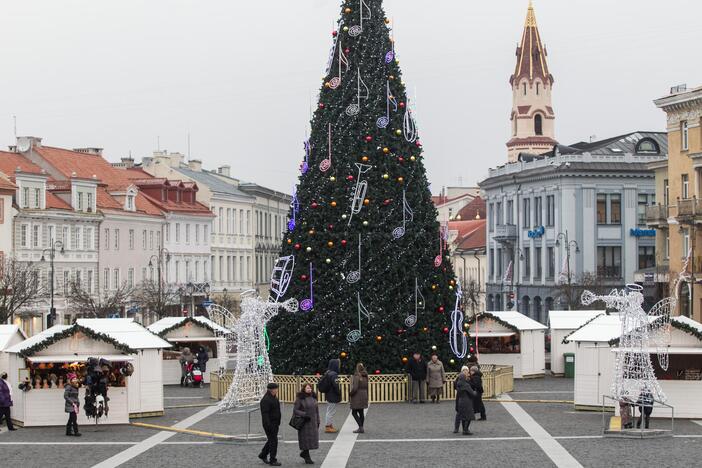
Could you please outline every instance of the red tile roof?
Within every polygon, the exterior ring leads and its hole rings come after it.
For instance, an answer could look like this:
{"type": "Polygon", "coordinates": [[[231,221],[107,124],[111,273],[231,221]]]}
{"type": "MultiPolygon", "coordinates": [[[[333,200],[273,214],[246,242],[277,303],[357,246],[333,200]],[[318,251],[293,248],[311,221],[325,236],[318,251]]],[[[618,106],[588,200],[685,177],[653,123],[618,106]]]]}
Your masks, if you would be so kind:
{"type": "Polygon", "coordinates": [[[464,220],[472,220],[476,219],[476,215],[479,215],[481,219],[486,219],[486,203],[481,197],[477,196],[469,203],[460,210],[456,215],[457,219],[464,220]]]}
{"type": "MultiPolygon", "coordinates": [[[[124,170],[131,182],[139,187],[145,187],[150,188],[162,186],[171,190],[178,188],[191,190],[193,189],[197,190],[197,186],[195,182],[176,180],[170,180],[166,178],[152,176],[141,168],[132,168],[124,170]]],[[[209,208],[200,202],[190,203],[185,201],[177,202],[170,200],[163,201],[155,197],[151,194],[143,194],[152,203],[165,211],[202,215],[205,216],[213,216],[209,208]]]]}
{"type": "Polygon", "coordinates": [[[59,209],[72,211],[72,208],[69,203],[66,202],[55,194],[48,191],[46,193],[46,208],[55,209],[59,209]]]}
{"type": "Polygon", "coordinates": [[[16,186],[8,179],[2,176],[0,176],[0,190],[13,192],[16,190],[16,186]]]}
{"type": "Polygon", "coordinates": [[[465,193],[451,198],[443,195],[436,196],[432,196],[432,200],[435,206],[438,207],[444,204],[448,203],[464,198],[469,197],[473,197],[473,195],[469,193],[465,193]]]}
{"type": "Polygon", "coordinates": [[[484,249],[486,245],[486,219],[479,219],[481,220],[457,221],[449,221],[449,231],[458,231],[458,235],[454,241],[454,250],[469,250],[484,249]]]}
{"type": "Polygon", "coordinates": [[[0,171],[7,175],[10,179],[14,179],[14,175],[17,168],[19,167],[21,171],[26,172],[39,174],[43,171],[41,168],[20,154],[11,152],[0,151],[0,171]]]}

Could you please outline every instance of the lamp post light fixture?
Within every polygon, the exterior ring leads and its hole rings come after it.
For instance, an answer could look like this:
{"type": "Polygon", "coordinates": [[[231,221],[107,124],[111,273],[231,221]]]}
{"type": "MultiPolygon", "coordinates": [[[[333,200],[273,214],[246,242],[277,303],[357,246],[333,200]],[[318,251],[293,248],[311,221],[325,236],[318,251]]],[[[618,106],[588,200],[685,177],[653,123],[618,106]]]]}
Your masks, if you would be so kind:
{"type": "Polygon", "coordinates": [[[579,243],[575,240],[569,240],[568,232],[566,229],[565,233],[561,232],[557,234],[555,245],[559,248],[562,240],[566,251],[567,288],[568,286],[568,309],[571,310],[572,279],[570,263],[571,255],[571,249],[574,249],[576,254],[580,253],[579,243]]]}
{"type": "Polygon", "coordinates": [[[46,255],[48,252],[50,265],[50,310],[48,315],[46,324],[48,328],[52,327],[56,318],[56,313],[54,303],[54,276],[55,272],[54,267],[54,261],[57,249],[61,255],[65,254],[63,243],[58,240],[54,241],[52,239],[50,248],[42,250],[41,262],[46,262],[46,255]]]}

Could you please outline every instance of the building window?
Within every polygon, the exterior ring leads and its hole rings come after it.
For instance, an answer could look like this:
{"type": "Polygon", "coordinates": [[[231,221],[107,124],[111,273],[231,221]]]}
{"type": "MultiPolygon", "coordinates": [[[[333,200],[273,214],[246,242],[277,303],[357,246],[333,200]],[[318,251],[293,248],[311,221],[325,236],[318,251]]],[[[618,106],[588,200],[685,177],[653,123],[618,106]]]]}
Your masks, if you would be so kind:
{"type": "Polygon", "coordinates": [[[40,226],[38,225],[33,225],[32,228],[32,247],[35,248],[39,247],[39,232],[40,226]]]}
{"type": "Polygon", "coordinates": [[[495,205],[496,213],[496,223],[497,225],[501,225],[503,224],[503,220],[502,203],[498,201],[495,205]]]}
{"type": "Polygon", "coordinates": [[[128,233],[129,239],[128,238],[129,244],[129,250],[134,250],[135,234],[133,229],[130,229],[128,233]]]}
{"type": "Polygon", "coordinates": [[[670,239],[669,232],[670,231],[666,230],[665,240],[664,247],[664,257],[667,261],[669,259],[670,249],[670,239]]]}
{"type": "Polygon", "coordinates": [[[128,286],[129,288],[133,288],[134,286],[134,270],[133,268],[129,268],[128,273],[128,286]]]}
{"type": "Polygon", "coordinates": [[[597,259],[598,263],[598,276],[611,279],[621,279],[621,247],[617,246],[607,246],[605,247],[598,247],[598,255],[597,259]]]}
{"type": "Polygon", "coordinates": [[[120,273],[119,269],[114,269],[113,272],[113,289],[119,289],[120,285],[120,273]]]}
{"type": "Polygon", "coordinates": [[[130,211],[134,211],[135,206],[134,203],[134,195],[127,195],[127,210],[130,211]]]}
{"type": "Polygon", "coordinates": [[[539,95],[540,93],[540,82],[537,81],[536,84],[536,95],[539,95]]]}
{"type": "Polygon", "coordinates": [[[550,195],[546,197],[547,204],[546,217],[546,225],[551,227],[555,225],[555,195],[550,195]]]}
{"type": "Polygon", "coordinates": [[[495,217],[494,210],[494,204],[489,204],[488,216],[488,220],[489,230],[490,232],[494,231],[494,221],[495,217]]]}
{"type": "Polygon", "coordinates": [[[178,243],[180,242],[180,225],[179,223],[175,223],[175,242],[178,243]]]}
{"type": "Polygon", "coordinates": [[[89,211],[93,211],[93,194],[90,192],[88,192],[87,195],[87,210],[89,211]]]}
{"type": "Polygon", "coordinates": [[[86,291],[90,294],[92,294],[93,290],[93,270],[87,270],[87,276],[86,291]]]}
{"type": "Polygon", "coordinates": [[[192,281],[192,279],[190,269],[190,262],[191,261],[187,260],[185,262],[185,277],[186,281],[192,281]]]}
{"type": "Polygon", "coordinates": [[[119,229],[115,229],[114,232],[114,248],[115,250],[119,250],[120,243],[119,234],[119,229]]]}
{"type": "Polygon", "coordinates": [[[539,113],[534,116],[534,131],[535,135],[543,135],[542,121],[542,117],[539,113]]]}
{"type": "Polygon", "coordinates": [[[530,249],[531,248],[527,247],[523,249],[524,263],[523,276],[525,280],[529,279],[531,275],[531,262],[530,249]]]}
{"type": "Polygon", "coordinates": [[[154,231],[149,231],[149,250],[153,250],[154,248],[154,231]]]}
{"type": "Polygon", "coordinates": [[[190,243],[190,226],[191,225],[187,224],[185,226],[185,243],[188,244],[190,243]]]}
{"type": "Polygon", "coordinates": [[[542,225],[542,197],[536,197],[534,200],[534,226],[538,227],[542,225]]]}
{"type": "Polygon", "coordinates": [[[76,208],[80,211],[83,211],[83,194],[82,192],[78,192],[77,197],[78,200],[77,201],[78,208],[76,208]]]}
{"type": "Polygon", "coordinates": [[[175,282],[178,283],[180,282],[179,262],[180,261],[175,261],[174,263],[175,271],[175,282]]]}
{"type": "Polygon", "coordinates": [[[523,201],[523,227],[526,228],[530,228],[531,226],[531,220],[530,199],[526,197],[523,201]]]}
{"type": "Polygon", "coordinates": [[[683,174],[681,175],[682,197],[684,199],[688,199],[689,197],[689,178],[688,174],[683,174]]]}
{"type": "Polygon", "coordinates": [[[93,234],[92,228],[88,227],[84,227],[83,240],[83,247],[84,251],[92,250],[92,240],[93,234]]]}
{"type": "Polygon", "coordinates": [[[23,223],[20,227],[20,245],[25,248],[29,247],[28,242],[28,225],[24,224],[23,223]]]}
{"type": "Polygon", "coordinates": [[[488,253],[488,276],[492,276],[495,270],[494,269],[494,250],[489,248],[488,253]]]}
{"type": "Polygon", "coordinates": [[[194,280],[195,282],[199,282],[199,273],[200,269],[199,268],[200,266],[199,261],[195,261],[194,264],[194,280]]]}
{"type": "Polygon", "coordinates": [[[29,188],[25,187],[23,189],[23,194],[22,199],[23,197],[22,204],[23,208],[29,208],[29,188]]]}
{"type": "MultiPolygon", "coordinates": [[[[147,278],[147,269],[146,267],[142,267],[141,276],[141,280],[142,282],[146,282],[147,278]]],[[[150,269],[153,270],[153,268],[150,269]]]]}
{"type": "Polygon", "coordinates": [[[554,247],[547,247],[547,254],[548,257],[547,262],[547,278],[552,279],[555,277],[555,251],[554,247]]]}
{"type": "Polygon", "coordinates": [[[638,246],[638,268],[640,269],[651,268],[655,266],[655,246],[638,246]]]}
{"type": "Polygon", "coordinates": [[[218,233],[223,233],[224,231],[223,227],[224,225],[224,210],[223,208],[219,208],[218,225],[218,233]]]}
{"type": "Polygon", "coordinates": [[[621,224],[621,194],[610,194],[610,224],[621,224]]]}
{"type": "Polygon", "coordinates": [[[638,225],[642,226],[646,225],[646,208],[649,204],[649,194],[638,194],[637,217],[637,221],[638,225]]]}
{"type": "Polygon", "coordinates": [[[75,226],[72,228],[72,232],[71,249],[74,250],[78,250],[81,244],[80,241],[80,236],[81,232],[79,227],[75,226]]]}
{"type": "Polygon", "coordinates": [[[207,245],[208,243],[208,227],[209,226],[205,225],[203,227],[203,236],[204,244],[207,245]]]}
{"type": "Polygon", "coordinates": [[[688,122],[686,121],[681,121],[680,125],[681,129],[681,140],[682,150],[688,150],[688,122]]]}
{"type": "MultiPolygon", "coordinates": [[[[105,230],[104,228],[104,246],[105,250],[109,250],[110,248],[110,231],[107,227],[105,230]]],[[[64,243],[65,245],[65,240],[64,243]]]]}
{"type": "Polygon", "coordinates": [[[513,209],[513,202],[512,200],[508,200],[506,206],[506,217],[507,219],[506,224],[514,224],[513,209]]]}
{"type": "MultiPolygon", "coordinates": [[[[51,225],[47,226],[48,230],[47,234],[47,239],[49,243],[49,245],[53,244],[53,243],[55,239],[54,234],[55,236],[55,226],[51,225]]],[[[2,208],[0,208],[0,213],[1,215],[2,208]]],[[[2,221],[0,216],[0,222],[2,221]]],[[[0,202],[0,206],[2,205],[0,202]]]]}
{"type": "Polygon", "coordinates": [[[75,281],[77,288],[81,288],[82,278],[82,271],[78,269],[78,270],[75,271],[75,281]]]}
{"type": "Polygon", "coordinates": [[[683,229],[682,240],[682,251],[683,257],[681,258],[687,258],[690,254],[690,234],[689,229],[683,229]]]}
{"type": "Polygon", "coordinates": [[[208,278],[208,261],[206,260],[204,261],[203,262],[203,279],[206,283],[209,279],[208,278]]]}
{"type": "Polygon", "coordinates": [[[165,233],[164,238],[164,242],[168,243],[169,241],[170,243],[170,224],[166,224],[164,230],[165,233]]]}
{"type": "Polygon", "coordinates": [[[142,230],[142,250],[147,250],[147,230],[142,230]]]}
{"type": "Polygon", "coordinates": [[[34,208],[40,208],[40,199],[41,189],[37,188],[35,188],[34,191],[34,208]]]}
{"type": "Polygon", "coordinates": [[[156,248],[159,249],[161,248],[161,233],[160,231],[156,231],[156,248]]]}
{"type": "Polygon", "coordinates": [[[525,95],[526,97],[527,91],[527,84],[525,81],[523,84],[522,82],[523,91],[523,95],[525,95]]]}
{"type": "Polygon", "coordinates": [[[669,181],[668,179],[664,179],[663,184],[663,203],[665,207],[669,206],[669,181]]]}
{"type": "Polygon", "coordinates": [[[536,279],[540,281],[542,277],[542,248],[540,247],[536,247],[535,250],[535,275],[536,279]]]}
{"type": "Polygon", "coordinates": [[[197,224],[195,226],[195,243],[198,244],[199,244],[200,240],[200,226],[201,225],[197,224]]]}
{"type": "Polygon", "coordinates": [[[597,224],[607,224],[607,198],[606,194],[597,194],[597,224]]]}

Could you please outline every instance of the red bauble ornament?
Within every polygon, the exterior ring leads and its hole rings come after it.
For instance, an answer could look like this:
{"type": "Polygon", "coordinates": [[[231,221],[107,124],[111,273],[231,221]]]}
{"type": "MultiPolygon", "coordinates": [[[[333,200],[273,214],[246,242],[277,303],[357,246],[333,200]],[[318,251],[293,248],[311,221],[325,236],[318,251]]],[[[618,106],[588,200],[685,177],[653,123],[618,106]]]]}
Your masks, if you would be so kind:
{"type": "Polygon", "coordinates": [[[441,313],[443,313],[445,309],[444,310],[444,306],[439,306],[438,311],[441,313]]]}
{"type": "Polygon", "coordinates": [[[303,281],[307,281],[307,275],[304,274],[300,276],[300,279],[303,281]]]}
{"type": "MultiPolygon", "coordinates": [[[[335,37],[338,35],[338,31],[334,30],[332,33],[332,36],[335,37]]],[[[318,373],[317,375],[319,375],[318,373]]]]}
{"type": "Polygon", "coordinates": [[[421,147],[422,145],[420,141],[418,139],[415,143],[417,147],[421,147]]]}
{"type": "Polygon", "coordinates": [[[315,209],[319,206],[318,205],[316,202],[313,202],[311,205],[312,208],[315,209]]]}
{"type": "Polygon", "coordinates": [[[326,108],[325,107],[324,103],[319,102],[321,103],[319,103],[319,108],[322,109],[326,108]]]}
{"type": "Polygon", "coordinates": [[[390,204],[391,200],[389,199],[385,199],[387,200],[384,200],[383,204],[386,205],[390,204]]]}
{"type": "Polygon", "coordinates": [[[376,375],[378,375],[382,372],[378,369],[376,369],[375,372],[376,375]]]}
{"type": "Polygon", "coordinates": [[[398,160],[400,163],[404,162],[404,158],[403,157],[399,157],[398,160]]]}
{"type": "Polygon", "coordinates": [[[301,245],[298,243],[297,242],[294,246],[294,247],[296,250],[300,250],[301,249],[301,245]]]}
{"type": "Polygon", "coordinates": [[[350,50],[351,49],[348,48],[344,49],[344,53],[347,54],[351,53],[350,52],[350,50]]]}
{"type": "Polygon", "coordinates": [[[469,349],[470,354],[471,353],[474,353],[474,348],[471,346],[469,349]]]}
{"type": "Polygon", "coordinates": [[[400,328],[396,330],[397,334],[399,335],[405,332],[404,331],[402,328],[400,328]]]}
{"type": "Polygon", "coordinates": [[[404,102],[400,102],[399,105],[400,108],[404,108],[405,107],[405,103],[404,102]]]}
{"type": "Polygon", "coordinates": [[[444,327],[443,330],[443,331],[445,334],[449,332],[449,328],[448,327],[444,327]]]}
{"type": "Polygon", "coordinates": [[[344,239],[341,241],[341,245],[345,247],[347,245],[347,241],[348,240],[344,239]]]}
{"type": "Polygon", "coordinates": [[[326,227],[328,227],[328,230],[333,230],[334,226],[333,224],[330,224],[326,227]]]}
{"type": "Polygon", "coordinates": [[[371,142],[372,140],[372,136],[368,135],[365,137],[365,141],[367,142],[371,142]]]}
{"type": "Polygon", "coordinates": [[[347,180],[352,181],[354,180],[354,176],[353,175],[349,175],[348,177],[347,175],[347,180]]]}

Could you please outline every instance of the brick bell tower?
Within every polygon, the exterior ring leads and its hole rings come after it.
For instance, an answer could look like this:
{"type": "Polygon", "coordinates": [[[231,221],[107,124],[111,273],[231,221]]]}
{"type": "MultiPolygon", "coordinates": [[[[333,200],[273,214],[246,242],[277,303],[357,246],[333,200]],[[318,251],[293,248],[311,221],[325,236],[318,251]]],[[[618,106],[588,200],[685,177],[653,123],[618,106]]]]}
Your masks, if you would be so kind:
{"type": "Polygon", "coordinates": [[[554,126],[555,116],[551,102],[552,85],[554,80],[548,69],[546,49],[543,47],[538,29],[533,6],[530,0],[521,41],[516,50],[516,64],[514,72],[510,78],[513,95],[513,106],[511,114],[511,139],[507,142],[508,154],[508,163],[517,161],[519,153],[523,152],[537,154],[549,151],[556,142],[554,135],[554,126]]]}

